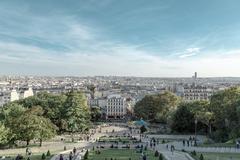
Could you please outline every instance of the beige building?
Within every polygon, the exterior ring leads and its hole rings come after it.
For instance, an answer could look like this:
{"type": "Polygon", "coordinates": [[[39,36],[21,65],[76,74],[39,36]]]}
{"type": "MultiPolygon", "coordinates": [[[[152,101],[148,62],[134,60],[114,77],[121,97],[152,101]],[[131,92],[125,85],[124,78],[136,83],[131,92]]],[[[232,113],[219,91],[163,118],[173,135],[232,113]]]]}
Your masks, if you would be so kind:
{"type": "Polygon", "coordinates": [[[15,89],[13,89],[10,94],[10,101],[12,102],[18,100],[19,100],[19,95],[15,89]]]}
{"type": "Polygon", "coordinates": [[[213,89],[205,87],[206,86],[191,86],[189,87],[184,87],[184,92],[183,97],[185,101],[189,101],[202,100],[209,100],[210,98],[213,94],[213,89]]]}
{"type": "Polygon", "coordinates": [[[125,118],[125,117],[127,113],[127,108],[126,99],[122,97],[119,95],[111,95],[107,97],[106,110],[106,114],[107,118],[112,119],[121,119],[125,118]]]}

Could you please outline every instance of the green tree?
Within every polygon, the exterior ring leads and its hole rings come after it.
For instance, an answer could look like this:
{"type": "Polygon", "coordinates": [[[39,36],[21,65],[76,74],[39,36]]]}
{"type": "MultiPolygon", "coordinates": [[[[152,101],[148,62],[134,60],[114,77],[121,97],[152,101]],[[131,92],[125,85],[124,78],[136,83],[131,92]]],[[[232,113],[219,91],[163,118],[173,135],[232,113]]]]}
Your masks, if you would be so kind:
{"type": "Polygon", "coordinates": [[[92,84],[87,86],[88,90],[90,90],[91,94],[91,98],[94,99],[95,97],[95,93],[96,87],[92,84]]]}
{"type": "Polygon", "coordinates": [[[221,91],[212,96],[210,103],[210,109],[213,114],[214,118],[213,127],[214,129],[213,138],[218,141],[226,141],[230,139],[234,139],[239,137],[240,135],[240,88],[234,87],[223,91],[221,91]]]}
{"type": "Polygon", "coordinates": [[[89,152],[88,151],[88,149],[84,155],[84,160],[87,160],[88,158],[89,152]]]}
{"type": "Polygon", "coordinates": [[[52,124],[50,120],[43,117],[39,117],[39,126],[38,130],[39,132],[38,137],[40,141],[40,146],[42,146],[42,141],[45,140],[49,139],[55,136],[56,134],[57,127],[53,124],[52,124]]]}
{"type": "Polygon", "coordinates": [[[19,135],[19,139],[27,142],[27,145],[29,145],[30,140],[37,138],[41,139],[40,140],[40,145],[42,144],[42,140],[45,139],[47,139],[53,137],[55,134],[55,128],[51,122],[47,119],[43,117],[32,114],[26,113],[25,113],[17,119],[20,121],[17,123],[18,127],[18,129],[14,131],[19,135]]]}
{"type": "Polygon", "coordinates": [[[144,118],[142,119],[148,120],[152,122],[162,122],[166,123],[167,121],[167,119],[170,113],[176,109],[180,101],[178,97],[170,92],[165,92],[160,94],[154,95],[148,95],[144,97],[141,101],[137,102],[134,108],[134,112],[137,117],[140,118],[144,118]]]}
{"type": "Polygon", "coordinates": [[[51,156],[51,154],[49,150],[48,150],[46,155],[47,157],[51,156]]]}
{"type": "Polygon", "coordinates": [[[20,140],[19,133],[18,123],[20,123],[19,118],[20,117],[23,115],[26,109],[20,105],[15,103],[9,103],[5,105],[4,106],[2,112],[3,117],[4,117],[2,121],[6,127],[7,125],[9,129],[8,136],[10,146],[14,144],[16,140],[20,140]]]}
{"type": "Polygon", "coordinates": [[[22,105],[26,108],[31,108],[35,106],[41,106],[43,110],[43,112],[42,116],[46,117],[44,118],[49,118],[53,124],[54,124],[59,128],[59,132],[63,132],[67,129],[66,120],[65,118],[64,120],[65,114],[65,110],[64,106],[63,106],[66,99],[66,97],[64,94],[56,95],[51,94],[46,92],[41,92],[33,96],[17,101],[18,103],[22,105]]]}
{"type": "Polygon", "coordinates": [[[202,154],[201,153],[199,160],[204,160],[204,158],[202,154]]]}
{"type": "MultiPolygon", "coordinates": [[[[27,109],[23,108],[21,105],[15,104],[11,104],[4,110],[5,120],[5,125],[9,127],[9,134],[10,140],[13,144],[16,140],[19,140],[26,141],[28,146],[30,140],[37,138],[41,139],[39,140],[51,138],[55,135],[56,127],[52,124],[50,120],[45,118],[41,116],[43,112],[42,108],[39,106],[35,106],[31,108],[27,109]]],[[[41,140],[40,142],[41,145],[41,140]]]]}
{"type": "Polygon", "coordinates": [[[142,134],[147,131],[147,129],[143,124],[140,128],[140,133],[142,134]]]}
{"type": "Polygon", "coordinates": [[[209,135],[211,135],[212,129],[212,123],[214,119],[214,115],[212,111],[211,113],[210,107],[210,103],[208,101],[204,101],[203,100],[199,101],[196,101],[188,103],[188,104],[190,108],[190,109],[194,115],[195,119],[199,122],[205,125],[206,127],[207,125],[209,135]]]}
{"type": "Polygon", "coordinates": [[[160,160],[164,160],[163,156],[160,152],[159,159],[160,160]]]}
{"type": "Polygon", "coordinates": [[[194,132],[194,119],[195,121],[194,115],[189,108],[189,107],[188,103],[182,103],[178,108],[175,113],[174,113],[172,118],[171,127],[172,131],[182,133],[190,133],[194,132]]]}
{"type": "Polygon", "coordinates": [[[101,112],[99,107],[92,107],[91,110],[91,120],[94,121],[98,121],[101,117],[101,112]]]}
{"type": "Polygon", "coordinates": [[[66,108],[66,116],[68,127],[68,131],[73,132],[71,133],[78,132],[83,132],[89,129],[90,123],[90,112],[89,107],[88,107],[86,98],[84,94],[80,92],[76,92],[72,91],[67,94],[67,99],[66,99],[64,107],[66,108]]]}
{"type": "Polygon", "coordinates": [[[44,160],[46,159],[46,157],[45,153],[43,153],[41,159],[44,160]]]}
{"type": "Polygon", "coordinates": [[[4,126],[4,124],[0,123],[0,146],[3,145],[7,144],[8,143],[8,139],[9,129],[4,126]]]}

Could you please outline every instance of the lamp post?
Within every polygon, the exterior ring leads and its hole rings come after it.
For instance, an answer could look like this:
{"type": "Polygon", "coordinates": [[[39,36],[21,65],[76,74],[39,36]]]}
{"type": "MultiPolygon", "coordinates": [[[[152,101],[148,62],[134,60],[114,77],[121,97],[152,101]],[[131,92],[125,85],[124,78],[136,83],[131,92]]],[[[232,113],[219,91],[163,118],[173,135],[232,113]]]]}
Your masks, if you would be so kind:
{"type": "Polygon", "coordinates": [[[196,145],[197,137],[197,124],[198,122],[196,118],[195,120],[195,139],[194,144],[196,147],[197,143],[196,145]]]}
{"type": "Polygon", "coordinates": [[[43,123],[41,119],[40,124],[41,131],[40,140],[40,148],[42,145],[43,133],[43,131],[42,126],[43,128],[42,123],[43,123]]]}
{"type": "Polygon", "coordinates": [[[197,136],[197,124],[198,122],[196,118],[195,121],[195,140],[197,136]]]}

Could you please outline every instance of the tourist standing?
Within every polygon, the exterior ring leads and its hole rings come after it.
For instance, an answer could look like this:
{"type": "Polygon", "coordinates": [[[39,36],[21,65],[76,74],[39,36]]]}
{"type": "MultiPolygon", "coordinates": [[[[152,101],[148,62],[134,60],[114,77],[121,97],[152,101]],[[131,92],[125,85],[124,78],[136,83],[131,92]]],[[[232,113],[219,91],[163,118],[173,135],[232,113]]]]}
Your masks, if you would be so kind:
{"type": "Polygon", "coordinates": [[[73,159],[73,155],[72,150],[69,155],[69,160],[72,160],[73,159]]]}
{"type": "Polygon", "coordinates": [[[76,148],[74,146],[73,150],[73,154],[76,155],[76,148]]]}
{"type": "Polygon", "coordinates": [[[63,155],[61,153],[60,156],[59,160],[64,160],[63,155]]]}

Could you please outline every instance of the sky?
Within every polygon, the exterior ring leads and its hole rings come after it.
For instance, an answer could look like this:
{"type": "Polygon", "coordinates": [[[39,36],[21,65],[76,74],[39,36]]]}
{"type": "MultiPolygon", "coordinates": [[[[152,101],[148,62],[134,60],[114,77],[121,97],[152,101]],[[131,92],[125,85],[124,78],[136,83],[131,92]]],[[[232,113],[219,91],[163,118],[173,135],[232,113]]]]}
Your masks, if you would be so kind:
{"type": "Polygon", "coordinates": [[[202,77],[240,77],[240,0],[38,0],[0,0],[0,75],[39,75],[62,76],[129,76],[152,77],[191,77],[195,71],[202,77]]]}

